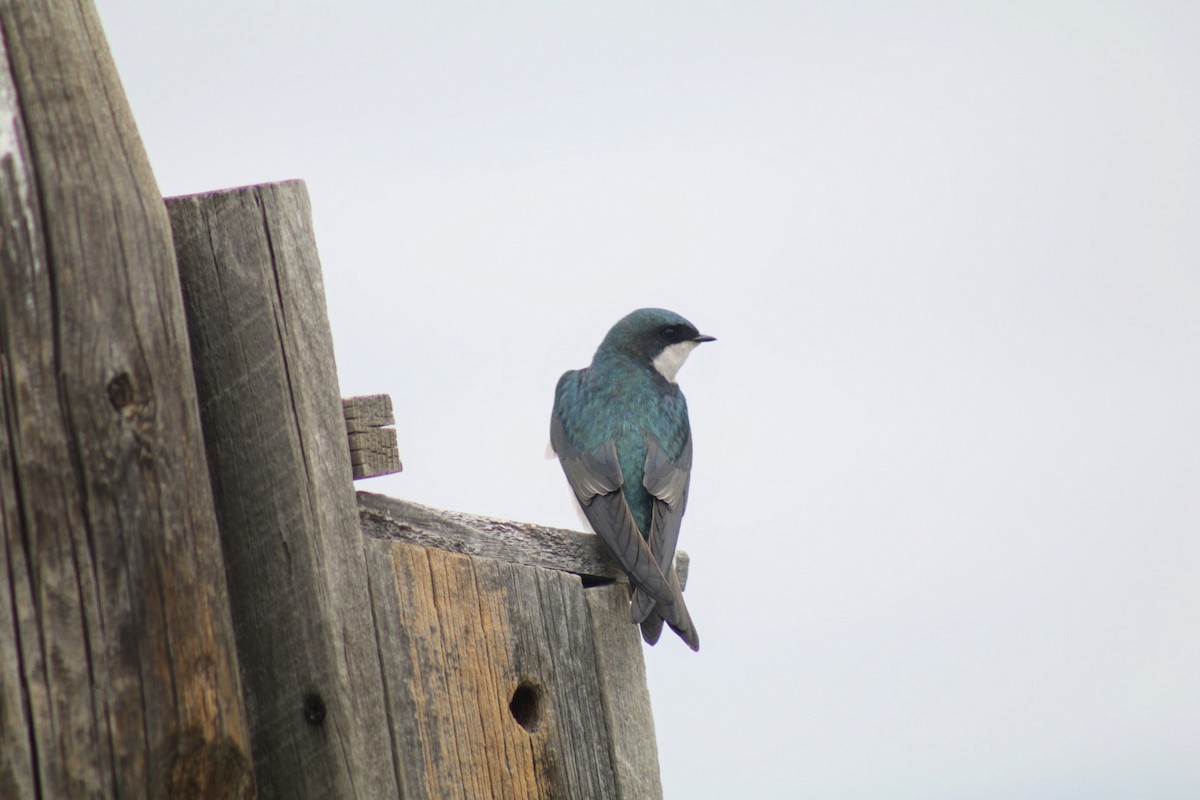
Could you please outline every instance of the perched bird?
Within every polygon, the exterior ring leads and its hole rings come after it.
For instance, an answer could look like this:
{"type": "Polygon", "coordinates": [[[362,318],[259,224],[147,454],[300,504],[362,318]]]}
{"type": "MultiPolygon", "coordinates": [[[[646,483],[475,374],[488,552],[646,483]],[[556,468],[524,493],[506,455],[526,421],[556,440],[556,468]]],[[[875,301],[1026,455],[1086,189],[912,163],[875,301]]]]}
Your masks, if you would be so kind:
{"type": "Polygon", "coordinates": [[[551,443],[585,516],[627,574],[634,588],[630,620],[640,624],[644,640],[653,645],[658,640],[664,620],[694,651],[699,649],[699,638],[681,594],[673,563],[681,520],[686,507],[692,461],[692,438],[685,399],[674,378],[689,354],[698,344],[715,340],[699,333],[689,321],[670,311],[652,308],[636,310],[617,322],[605,336],[588,368],[566,372],[557,384],[551,423],[551,443]]]}

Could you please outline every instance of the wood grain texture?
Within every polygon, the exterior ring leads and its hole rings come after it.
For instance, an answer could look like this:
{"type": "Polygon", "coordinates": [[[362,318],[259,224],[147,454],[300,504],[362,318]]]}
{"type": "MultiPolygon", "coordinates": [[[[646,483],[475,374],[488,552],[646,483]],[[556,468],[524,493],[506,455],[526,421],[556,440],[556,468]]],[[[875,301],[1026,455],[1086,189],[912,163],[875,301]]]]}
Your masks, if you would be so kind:
{"type": "Polygon", "coordinates": [[[115,797],[251,797],[254,789],[230,618],[168,221],[91,2],[0,0],[0,536],[0,798],[115,797]]]}
{"type": "Polygon", "coordinates": [[[608,742],[617,782],[617,796],[631,800],[661,800],[662,795],[654,724],[646,678],[639,628],[628,623],[629,592],[625,586],[615,584],[591,588],[585,592],[597,662],[597,673],[604,717],[610,734],[608,742]]]}
{"type": "Polygon", "coordinates": [[[396,431],[391,427],[395,422],[390,395],[381,394],[342,399],[342,403],[351,461],[352,473],[355,480],[401,472],[403,468],[399,457],[396,431]]]}
{"type": "Polygon", "coordinates": [[[394,425],[395,421],[391,397],[386,394],[375,394],[342,399],[343,414],[348,433],[367,432],[374,428],[394,425]]]}
{"type": "Polygon", "coordinates": [[[650,747],[635,758],[627,757],[628,748],[612,739],[636,731],[636,746],[644,745],[645,724],[650,718],[643,672],[640,685],[621,688],[619,680],[639,677],[633,663],[641,664],[641,640],[614,598],[629,592],[624,585],[585,590],[579,578],[569,573],[379,539],[366,542],[372,599],[385,681],[393,747],[406,800],[497,798],[616,798],[642,800],[661,796],[650,724],[650,747]],[[605,639],[602,658],[593,639],[597,629],[626,631],[629,635],[605,639]],[[527,699],[518,719],[511,706],[517,693],[527,699]],[[619,673],[600,675],[605,665],[625,665],[619,673]],[[607,600],[592,603],[591,594],[607,592],[607,600]],[[605,706],[604,689],[616,695],[605,706]]]}
{"type": "MultiPolygon", "coordinates": [[[[586,577],[590,581],[627,581],[627,577],[600,539],[593,534],[428,507],[408,501],[359,490],[357,497],[361,528],[367,536],[407,542],[454,552],[567,571],[586,577]]],[[[685,551],[677,551],[676,568],[681,588],[686,586],[690,559],[685,551]]]]}
{"type": "Polygon", "coordinates": [[[283,798],[381,798],[397,796],[396,771],[388,749],[378,744],[388,729],[346,442],[346,433],[307,192],[301,182],[287,182],[167,200],[185,294],[204,432],[227,567],[234,624],[247,694],[256,769],[262,795],[283,798]]]}

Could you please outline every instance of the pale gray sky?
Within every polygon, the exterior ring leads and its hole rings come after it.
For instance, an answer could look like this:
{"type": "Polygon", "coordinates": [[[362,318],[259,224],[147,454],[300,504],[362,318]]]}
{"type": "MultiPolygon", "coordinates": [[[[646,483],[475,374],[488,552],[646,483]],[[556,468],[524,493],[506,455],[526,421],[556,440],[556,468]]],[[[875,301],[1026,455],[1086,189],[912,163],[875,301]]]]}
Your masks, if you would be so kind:
{"type": "Polygon", "coordinates": [[[417,3],[98,0],[105,27],[163,193],[178,194],[295,177],[309,183],[344,394],[391,393],[406,472],[363,487],[443,507],[573,527],[576,523],[558,464],[543,459],[553,387],[562,370],[584,366],[609,325],[631,309],[654,304],[678,311],[721,341],[698,350],[679,376],[690,403],[696,450],[691,502],[680,544],[694,556],[688,601],[704,642],[697,656],[672,637],[646,652],[667,798],[1194,800],[1200,793],[1200,5],[1184,2],[763,2],[417,3]]]}

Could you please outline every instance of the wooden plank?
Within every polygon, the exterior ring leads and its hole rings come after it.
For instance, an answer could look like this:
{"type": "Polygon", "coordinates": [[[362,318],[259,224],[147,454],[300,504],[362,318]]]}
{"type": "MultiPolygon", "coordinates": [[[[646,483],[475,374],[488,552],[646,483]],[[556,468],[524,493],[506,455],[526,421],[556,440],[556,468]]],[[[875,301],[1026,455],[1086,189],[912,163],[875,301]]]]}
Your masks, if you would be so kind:
{"type": "Polygon", "coordinates": [[[571,574],[390,541],[367,539],[368,573],[386,688],[394,757],[401,765],[401,787],[406,800],[453,798],[613,798],[618,796],[601,697],[587,601],[579,578],[571,574]]]}
{"type": "Polygon", "coordinates": [[[625,586],[614,584],[592,588],[585,592],[590,619],[604,719],[609,731],[608,741],[617,784],[617,796],[623,800],[661,800],[662,796],[655,730],[646,678],[641,639],[638,627],[628,623],[629,592],[625,586]]]}
{"type": "Polygon", "coordinates": [[[342,399],[343,414],[348,433],[366,432],[376,428],[394,425],[395,421],[391,397],[386,394],[377,394],[342,399]]]}
{"type": "Polygon", "coordinates": [[[388,428],[381,428],[368,431],[356,432],[348,435],[352,472],[352,477],[356,480],[402,472],[402,464],[398,456],[398,443],[396,430],[388,428]]]}
{"type": "Polygon", "coordinates": [[[390,427],[395,422],[390,395],[381,394],[342,399],[342,403],[351,459],[352,473],[355,480],[401,472],[403,468],[398,453],[396,431],[390,427]]]}
{"type": "Polygon", "coordinates": [[[225,585],[167,217],[91,2],[1,0],[0,5],[0,537],[0,797],[251,797],[254,789],[225,585]]]}
{"type": "MultiPolygon", "coordinates": [[[[361,528],[368,536],[406,542],[450,551],[570,572],[585,577],[589,583],[600,581],[627,581],[627,577],[595,534],[580,532],[433,508],[383,495],[359,491],[357,497],[361,528]]],[[[679,551],[675,560],[681,587],[685,586],[690,560],[685,552],[679,551]]]]}
{"type": "Polygon", "coordinates": [[[346,432],[307,193],[301,182],[287,182],[167,200],[186,300],[204,432],[227,566],[234,623],[248,699],[255,762],[262,795],[283,798],[395,798],[398,778],[388,751],[377,745],[388,729],[349,462],[346,456],[346,432]]]}
{"type": "Polygon", "coordinates": [[[478,569],[491,580],[480,578],[483,585],[507,588],[499,593],[512,625],[514,659],[519,673],[542,686],[547,742],[539,760],[545,775],[565,791],[551,792],[548,796],[615,798],[616,784],[609,752],[608,732],[603,723],[597,669],[583,587],[578,577],[569,573],[481,559],[478,569]]]}
{"type": "Polygon", "coordinates": [[[367,548],[380,556],[370,560],[369,576],[372,590],[393,731],[393,744],[401,769],[404,798],[538,798],[533,751],[528,735],[516,724],[508,710],[507,685],[496,677],[505,666],[497,658],[496,638],[507,630],[506,622],[481,606],[471,561],[465,557],[411,546],[372,541],[367,548]]]}

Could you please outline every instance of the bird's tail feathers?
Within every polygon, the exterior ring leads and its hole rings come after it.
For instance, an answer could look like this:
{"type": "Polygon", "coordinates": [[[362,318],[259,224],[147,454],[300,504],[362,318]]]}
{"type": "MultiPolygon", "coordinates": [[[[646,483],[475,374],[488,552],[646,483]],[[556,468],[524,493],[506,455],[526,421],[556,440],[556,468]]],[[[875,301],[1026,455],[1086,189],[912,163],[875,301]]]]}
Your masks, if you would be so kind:
{"type": "Polygon", "coordinates": [[[630,610],[630,618],[633,623],[640,624],[650,616],[656,604],[656,600],[640,587],[635,589],[631,603],[630,610]]]}
{"type": "Polygon", "coordinates": [[[656,644],[660,637],[662,632],[664,621],[661,615],[654,613],[652,609],[650,614],[640,624],[642,636],[645,642],[650,645],[656,644]]]}
{"type": "MultiPolygon", "coordinates": [[[[665,621],[693,651],[699,651],[699,635],[692,621],[689,613],[680,596],[678,605],[673,608],[680,613],[671,616],[676,618],[666,618],[665,621]]],[[[661,630],[661,622],[658,629],[661,630]]]]}
{"type": "Polygon", "coordinates": [[[671,581],[675,588],[675,601],[669,604],[658,602],[640,589],[635,590],[631,608],[631,620],[635,623],[640,624],[643,638],[650,645],[656,644],[660,637],[664,621],[675,631],[692,650],[699,651],[699,637],[686,605],[674,579],[672,570],[671,581]]]}

